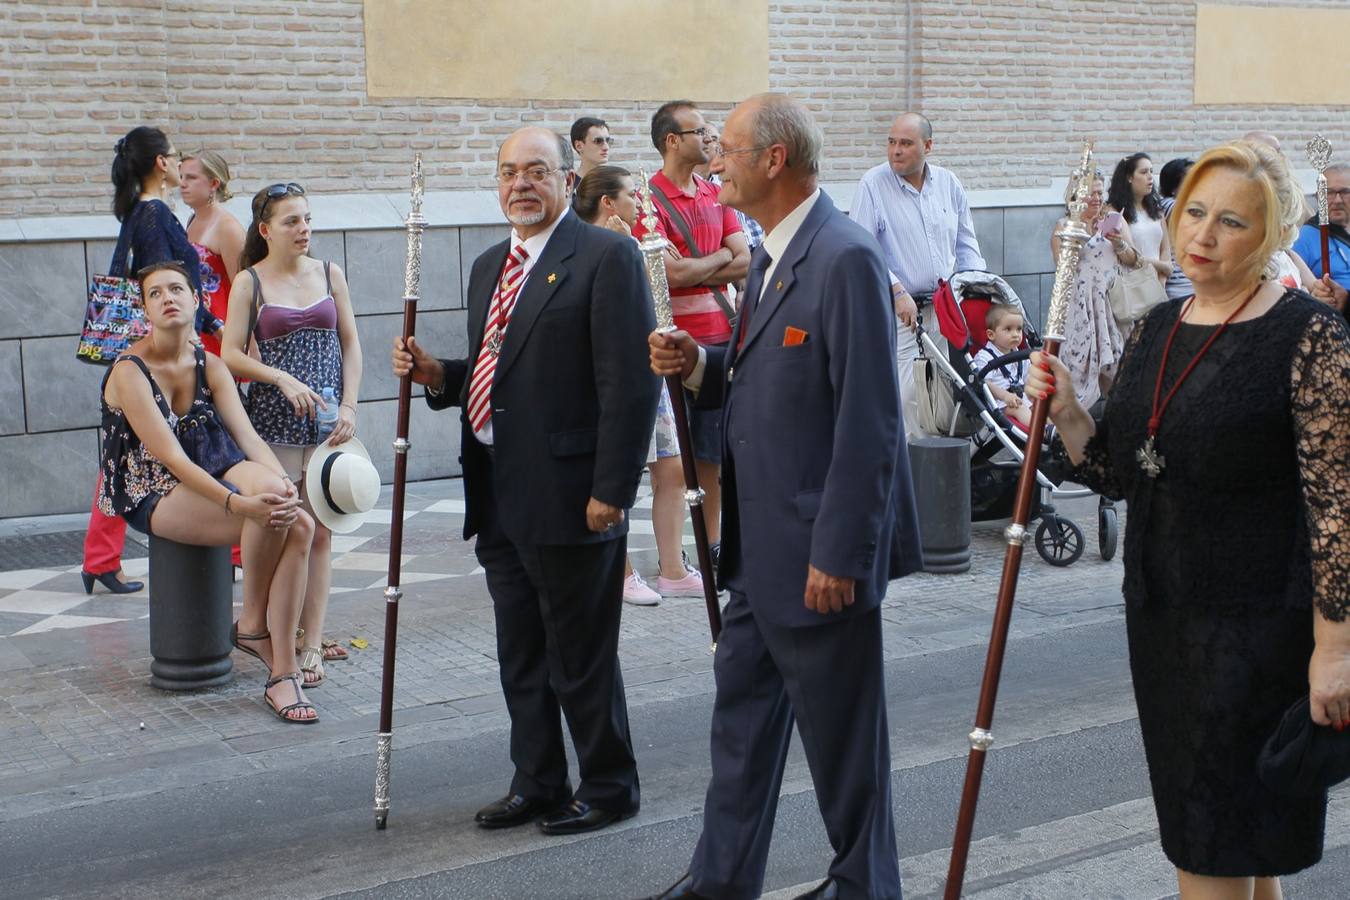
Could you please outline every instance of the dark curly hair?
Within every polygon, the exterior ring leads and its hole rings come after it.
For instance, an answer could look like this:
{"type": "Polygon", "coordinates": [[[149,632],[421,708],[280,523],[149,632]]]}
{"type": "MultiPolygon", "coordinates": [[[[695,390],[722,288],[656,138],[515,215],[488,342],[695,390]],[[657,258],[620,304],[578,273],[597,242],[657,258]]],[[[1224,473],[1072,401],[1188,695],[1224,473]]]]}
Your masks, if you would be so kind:
{"type": "MultiPolygon", "coordinates": [[[[1134,224],[1137,219],[1134,194],[1130,182],[1142,160],[1152,160],[1148,154],[1140,152],[1126,157],[1117,164],[1113,173],[1108,192],[1107,201],[1112,208],[1120,212],[1127,222],[1134,224]]],[[[1154,220],[1161,219],[1163,215],[1159,198],[1155,192],[1151,192],[1142,199],[1142,204],[1147,215],[1154,220]]]]}

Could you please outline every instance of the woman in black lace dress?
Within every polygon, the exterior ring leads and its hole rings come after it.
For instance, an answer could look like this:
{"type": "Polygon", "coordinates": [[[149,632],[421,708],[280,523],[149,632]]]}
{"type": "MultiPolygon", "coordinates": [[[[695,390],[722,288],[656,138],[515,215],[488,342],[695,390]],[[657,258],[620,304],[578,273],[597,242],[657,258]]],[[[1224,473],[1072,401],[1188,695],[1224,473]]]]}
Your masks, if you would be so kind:
{"type": "Polygon", "coordinates": [[[1279,876],[1310,866],[1321,858],[1327,795],[1291,799],[1266,789],[1255,772],[1259,749],[1287,707],[1309,695],[1314,722],[1340,729],[1350,723],[1350,488],[1343,462],[1350,453],[1350,340],[1343,320],[1312,298],[1266,277],[1265,264],[1277,248],[1287,247],[1302,216],[1303,198],[1283,158],[1266,147],[1241,141],[1212,149],[1198,160],[1180,189],[1170,224],[1174,245],[1196,294],[1153,309],[1130,336],[1105,413],[1095,422],[1076,401],[1068,372],[1058,359],[1037,353],[1026,390],[1036,398],[1052,397],[1051,415],[1080,480],[1102,493],[1129,500],[1124,587],[1132,675],[1163,848],[1178,870],[1181,898],[1279,898],[1279,876]]]}

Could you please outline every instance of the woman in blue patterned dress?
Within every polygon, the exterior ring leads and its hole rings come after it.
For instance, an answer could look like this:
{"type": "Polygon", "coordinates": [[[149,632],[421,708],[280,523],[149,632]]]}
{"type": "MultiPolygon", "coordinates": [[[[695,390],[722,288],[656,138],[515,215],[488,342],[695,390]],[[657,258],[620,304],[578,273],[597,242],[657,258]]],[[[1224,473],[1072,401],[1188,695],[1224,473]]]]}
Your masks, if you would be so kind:
{"type": "MultiPolygon", "coordinates": [[[[328,442],[339,445],[355,435],[357,397],[362,371],[362,357],[346,281],[340,266],[308,256],[311,233],[309,205],[301,185],[273,184],[253,196],[253,218],[246,235],[240,273],[232,285],[222,357],[236,377],[251,380],[246,407],[256,430],[267,441],[297,484],[303,485],[306,462],[319,442],[318,413],[327,407],[321,394],[331,387],[339,415],[328,442]],[[253,359],[246,353],[250,337],[256,338],[260,359],[253,359]]],[[[345,650],[335,642],[322,640],[331,576],[331,532],[316,520],[298,646],[306,687],[315,687],[325,679],[324,661],[346,658],[345,650]]]]}

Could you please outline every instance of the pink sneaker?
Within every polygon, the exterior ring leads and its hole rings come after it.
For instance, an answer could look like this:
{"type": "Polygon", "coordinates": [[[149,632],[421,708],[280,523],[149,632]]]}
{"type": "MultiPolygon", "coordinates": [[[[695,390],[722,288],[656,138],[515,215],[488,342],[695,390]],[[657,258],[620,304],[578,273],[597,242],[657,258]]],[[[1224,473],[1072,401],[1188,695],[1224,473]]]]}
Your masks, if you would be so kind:
{"type": "Polygon", "coordinates": [[[659,575],[657,582],[657,589],[662,597],[703,597],[703,581],[701,575],[698,571],[686,566],[686,575],[679,579],[669,579],[659,575]]]}
{"type": "Polygon", "coordinates": [[[624,581],[623,602],[637,606],[655,606],[659,604],[661,595],[648,586],[638,572],[634,570],[624,581]]]}

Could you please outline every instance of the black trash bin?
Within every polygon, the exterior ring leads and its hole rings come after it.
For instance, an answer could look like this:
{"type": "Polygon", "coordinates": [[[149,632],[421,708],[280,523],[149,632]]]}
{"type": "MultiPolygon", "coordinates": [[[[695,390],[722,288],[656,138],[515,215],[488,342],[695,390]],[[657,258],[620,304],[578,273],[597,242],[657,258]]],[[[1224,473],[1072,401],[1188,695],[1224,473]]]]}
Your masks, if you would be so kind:
{"type": "Polygon", "coordinates": [[[208,547],[183,544],[151,535],[149,542],[149,618],[152,686],[165,690],[181,691],[220,686],[233,680],[230,634],[233,612],[233,581],[229,547],[208,547]]]}
{"type": "Polygon", "coordinates": [[[970,444],[965,440],[942,437],[925,437],[909,441],[911,468],[915,487],[925,571],[931,573],[961,573],[969,570],[971,562],[970,444]]]}

